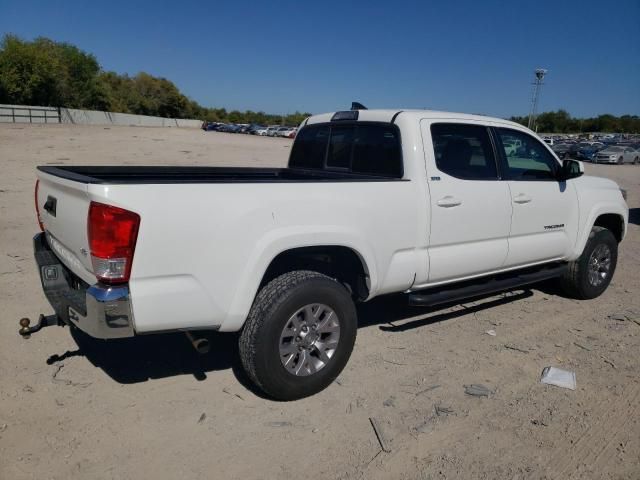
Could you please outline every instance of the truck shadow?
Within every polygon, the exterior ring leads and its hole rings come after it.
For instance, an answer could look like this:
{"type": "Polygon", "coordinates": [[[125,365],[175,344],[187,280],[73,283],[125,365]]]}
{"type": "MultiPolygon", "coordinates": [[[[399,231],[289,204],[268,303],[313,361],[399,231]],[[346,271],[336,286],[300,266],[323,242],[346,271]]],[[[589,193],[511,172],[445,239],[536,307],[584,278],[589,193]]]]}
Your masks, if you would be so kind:
{"type": "Polygon", "coordinates": [[[629,223],[637,225],[640,225],[640,208],[630,208],[629,211],[629,223]]]}
{"type": "MultiPolygon", "coordinates": [[[[115,381],[122,384],[131,384],[180,375],[191,375],[198,381],[206,380],[208,372],[231,369],[238,382],[258,396],[265,398],[263,394],[255,388],[246,375],[242,367],[237,346],[238,334],[228,333],[200,332],[200,336],[208,338],[211,346],[210,354],[198,355],[183,333],[170,333],[107,341],[94,339],[73,328],[71,334],[79,349],[52,356],[46,362],[51,364],[76,356],[83,356],[94,366],[102,370],[115,381]]],[[[527,298],[534,294],[527,289],[492,296],[490,300],[484,302],[482,298],[462,303],[466,308],[442,312],[448,306],[428,307],[408,307],[406,297],[402,295],[388,295],[358,306],[359,329],[378,325],[382,331],[393,333],[422,327],[527,298]]]]}

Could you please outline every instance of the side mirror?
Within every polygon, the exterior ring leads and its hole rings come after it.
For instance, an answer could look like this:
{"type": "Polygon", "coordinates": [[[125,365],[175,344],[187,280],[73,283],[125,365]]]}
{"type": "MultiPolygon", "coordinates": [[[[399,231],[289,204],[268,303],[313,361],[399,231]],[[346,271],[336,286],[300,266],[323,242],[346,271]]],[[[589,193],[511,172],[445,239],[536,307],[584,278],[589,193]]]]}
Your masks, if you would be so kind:
{"type": "Polygon", "coordinates": [[[583,162],[575,160],[569,159],[565,159],[563,162],[562,167],[559,174],[559,181],[565,181],[570,179],[579,177],[584,174],[584,166],[583,162]]]}

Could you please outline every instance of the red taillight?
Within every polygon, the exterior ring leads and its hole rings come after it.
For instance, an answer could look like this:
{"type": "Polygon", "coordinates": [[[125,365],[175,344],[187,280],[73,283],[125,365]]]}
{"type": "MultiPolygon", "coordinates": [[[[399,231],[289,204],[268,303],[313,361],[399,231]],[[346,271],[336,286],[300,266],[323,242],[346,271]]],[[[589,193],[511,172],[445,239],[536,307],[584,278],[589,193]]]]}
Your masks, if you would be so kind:
{"type": "Polygon", "coordinates": [[[42,231],[44,231],[44,226],[41,219],[39,207],[38,203],[39,181],[38,179],[35,184],[35,191],[34,195],[35,199],[35,206],[37,218],[38,223],[41,230],[42,231]]]}
{"type": "Polygon", "coordinates": [[[133,212],[113,206],[94,202],[90,203],[88,218],[88,238],[94,272],[98,280],[108,283],[116,283],[125,282],[129,280],[140,221],[140,216],[133,212]]]}

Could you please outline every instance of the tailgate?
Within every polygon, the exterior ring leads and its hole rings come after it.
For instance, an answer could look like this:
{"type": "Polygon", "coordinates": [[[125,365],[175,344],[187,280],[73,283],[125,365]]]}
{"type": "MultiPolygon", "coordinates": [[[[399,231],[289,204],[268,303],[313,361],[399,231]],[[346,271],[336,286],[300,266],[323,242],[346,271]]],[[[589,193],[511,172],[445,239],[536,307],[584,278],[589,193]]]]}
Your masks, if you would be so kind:
{"type": "Polygon", "coordinates": [[[91,285],[96,282],[96,278],[92,273],[92,266],[89,251],[87,231],[87,219],[90,202],[87,191],[87,184],[79,181],[74,181],[65,179],[39,171],[38,175],[39,183],[36,200],[44,228],[50,245],[61,261],[74,273],[91,285]]]}

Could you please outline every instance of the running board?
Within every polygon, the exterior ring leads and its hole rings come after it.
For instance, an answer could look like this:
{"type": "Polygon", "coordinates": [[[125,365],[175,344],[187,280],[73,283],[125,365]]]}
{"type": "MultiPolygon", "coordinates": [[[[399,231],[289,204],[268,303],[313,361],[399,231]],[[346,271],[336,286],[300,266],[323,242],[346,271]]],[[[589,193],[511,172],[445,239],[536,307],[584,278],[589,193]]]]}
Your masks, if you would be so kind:
{"type": "Polygon", "coordinates": [[[409,306],[432,306],[476,297],[511,289],[561,276],[568,267],[566,263],[550,267],[540,268],[534,270],[528,269],[524,271],[508,274],[503,274],[496,276],[457,284],[447,285],[443,287],[430,289],[419,292],[409,294],[409,306]]]}

